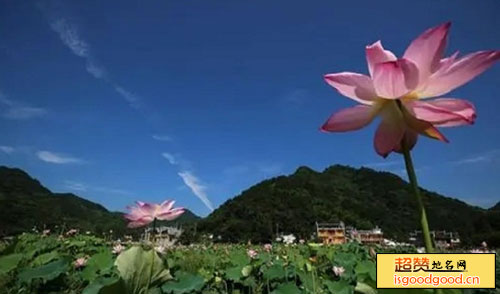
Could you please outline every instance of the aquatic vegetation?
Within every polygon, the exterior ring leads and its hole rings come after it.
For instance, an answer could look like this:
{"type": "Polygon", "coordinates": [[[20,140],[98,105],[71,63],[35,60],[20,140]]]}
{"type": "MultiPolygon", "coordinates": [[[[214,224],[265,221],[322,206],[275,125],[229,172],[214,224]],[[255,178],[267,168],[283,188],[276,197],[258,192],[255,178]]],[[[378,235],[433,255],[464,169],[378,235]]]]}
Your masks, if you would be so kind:
{"type": "MultiPolygon", "coordinates": [[[[44,236],[40,234],[24,234],[0,251],[0,289],[5,293],[75,293],[94,294],[123,293],[127,294],[152,293],[294,293],[347,293],[382,294],[395,292],[389,290],[375,289],[376,278],[374,252],[399,252],[398,248],[391,249],[376,247],[369,248],[353,243],[335,246],[318,246],[318,244],[299,244],[289,245],[277,243],[272,244],[272,250],[262,250],[263,245],[200,244],[182,245],[171,248],[159,255],[150,246],[138,243],[122,250],[120,254],[114,254],[117,244],[89,235],[78,235],[65,237],[61,239],[56,236],[44,236]]],[[[495,293],[494,290],[478,290],[469,293],[495,293]]],[[[411,293],[419,294],[428,293],[428,290],[415,290],[411,293]]],[[[444,293],[462,293],[458,290],[448,290],[444,293]]],[[[497,269],[500,269],[500,258],[497,254],[497,269]]],[[[500,272],[497,272],[497,285],[500,281],[500,272]]]]}

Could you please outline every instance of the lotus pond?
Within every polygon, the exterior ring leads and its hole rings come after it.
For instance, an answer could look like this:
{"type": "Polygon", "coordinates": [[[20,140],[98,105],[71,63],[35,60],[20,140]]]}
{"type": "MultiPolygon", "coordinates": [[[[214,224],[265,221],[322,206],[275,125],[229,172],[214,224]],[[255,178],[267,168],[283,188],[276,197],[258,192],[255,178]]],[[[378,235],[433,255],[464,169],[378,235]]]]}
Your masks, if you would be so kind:
{"type": "MultiPolygon", "coordinates": [[[[0,293],[69,293],[98,294],[121,293],[128,294],[239,293],[243,294],[258,293],[289,294],[312,293],[337,293],[341,294],[360,293],[369,294],[382,293],[434,293],[430,290],[384,290],[375,288],[376,281],[375,252],[382,252],[382,248],[368,248],[355,243],[325,247],[309,244],[287,246],[282,244],[254,245],[202,244],[175,247],[158,252],[147,245],[129,242],[119,246],[108,240],[89,235],[77,235],[68,237],[34,234],[24,234],[0,245],[0,293]]],[[[497,254],[497,290],[475,290],[464,293],[500,293],[498,289],[500,278],[500,261],[497,254]]],[[[462,290],[445,290],[444,293],[462,293],[462,290]]]]}

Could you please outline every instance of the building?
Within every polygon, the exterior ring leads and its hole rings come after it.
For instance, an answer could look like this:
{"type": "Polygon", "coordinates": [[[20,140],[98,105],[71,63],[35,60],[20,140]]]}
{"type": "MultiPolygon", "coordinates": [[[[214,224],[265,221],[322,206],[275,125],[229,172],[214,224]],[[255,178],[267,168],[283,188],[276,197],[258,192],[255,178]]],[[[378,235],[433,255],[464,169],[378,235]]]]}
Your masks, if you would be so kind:
{"type": "Polygon", "coordinates": [[[343,244],[349,241],[356,241],[362,244],[383,244],[384,238],[382,230],[378,226],[373,229],[369,230],[358,230],[350,225],[346,227],[342,221],[337,223],[316,223],[317,231],[317,237],[321,240],[323,244],[343,244]]]}
{"type": "Polygon", "coordinates": [[[377,226],[374,229],[370,230],[358,230],[354,229],[349,232],[349,236],[351,240],[356,241],[363,244],[367,244],[380,245],[383,243],[384,239],[383,233],[381,229],[377,226]]]}
{"type": "MultiPolygon", "coordinates": [[[[459,236],[458,232],[451,232],[444,230],[439,231],[431,231],[430,234],[433,241],[436,247],[441,248],[455,248],[459,247],[461,242],[459,236]]],[[[423,231],[417,230],[410,233],[409,241],[414,245],[418,247],[424,247],[422,232],[423,231]]]]}
{"type": "Polygon", "coordinates": [[[345,226],[343,222],[337,223],[316,223],[317,233],[318,238],[322,241],[323,244],[344,244],[347,240],[346,235],[346,231],[345,226]]]}

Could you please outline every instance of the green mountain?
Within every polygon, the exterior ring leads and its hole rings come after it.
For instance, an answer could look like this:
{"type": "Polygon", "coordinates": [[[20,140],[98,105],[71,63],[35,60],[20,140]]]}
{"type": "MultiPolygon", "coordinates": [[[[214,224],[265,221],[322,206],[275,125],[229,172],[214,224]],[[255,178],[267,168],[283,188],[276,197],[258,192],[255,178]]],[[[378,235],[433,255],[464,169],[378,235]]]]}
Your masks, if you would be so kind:
{"type": "MultiPolygon", "coordinates": [[[[222,237],[224,241],[241,241],[266,242],[273,239],[277,232],[291,233],[307,239],[315,230],[315,222],[331,222],[342,221],[359,229],[369,229],[377,225],[382,228],[387,237],[402,240],[407,240],[409,232],[419,228],[416,204],[409,185],[399,177],[387,172],[379,172],[366,168],[356,169],[346,166],[336,165],[326,169],[322,172],[317,172],[307,167],[300,167],[294,174],[266,180],[250,188],[234,198],[229,200],[200,222],[198,226],[199,230],[222,237]]],[[[500,247],[500,208],[488,210],[469,205],[459,200],[443,196],[423,189],[423,196],[427,211],[431,229],[458,231],[464,243],[476,243],[485,240],[500,247]]]]}
{"type": "MultiPolygon", "coordinates": [[[[102,206],[70,193],[53,193],[23,171],[19,169],[0,166],[0,236],[11,235],[29,231],[35,226],[39,229],[46,227],[58,231],[64,231],[74,227],[84,231],[91,231],[97,233],[113,231],[117,236],[127,233],[139,232],[126,229],[126,222],[121,212],[111,212],[102,206]]],[[[162,224],[184,224],[196,221],[200,218],[188,210],[182,216],[172,222],[162,224]]]]}

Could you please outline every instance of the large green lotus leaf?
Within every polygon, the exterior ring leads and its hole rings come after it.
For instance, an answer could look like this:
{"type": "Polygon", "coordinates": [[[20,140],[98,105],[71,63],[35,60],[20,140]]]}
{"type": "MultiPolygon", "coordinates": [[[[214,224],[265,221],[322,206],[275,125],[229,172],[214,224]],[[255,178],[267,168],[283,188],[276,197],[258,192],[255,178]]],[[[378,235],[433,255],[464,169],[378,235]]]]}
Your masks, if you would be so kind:
{"type": "Polygon", "coordinates": [[[176,278],[176,281],[172,281],[165,283],[162,287],[163,292],[166,293],[181,294],[195,292],[200,291],[203,287],[205,283],[203,278],[198,275],[194,275],[190,273],[183,272],[179,272],[175,274],[176,278]]]}
{"type": "Polygon", "coordinates": [[[355,272],[358,277],[358,280],[363,281],[367,280],[369,277],[372,281],[376,281],[376,267],[374,262],[367,260],[358,263],[355,268],[355,272]]]}
{"type": "Polygon", "coordinates": [[[284,279],[286,276],[286,272],[282,264],[273,264],[273,265],[263,272],[263,275],[264,279],[271,280],[275,279],[279,280],[280,279],[284,279]]]}
{"type": "Polygon", "coordinates": [[[11,254],[4,256],[0,257],[0,275],[3,274],[7,273],[12,270],[16,268],[19,263],[22,259],[23,258],[23,254],[11,254]]]}
{"type": "Polygon", "coordinates": [[[60,258],[60,257],[57,251],[50,251],[52,252],[45,253],[38,256],[31,262],[31,265],[35,267],[39,266],[44,265],[50,262],[60,258]]]}
{"type": "Polygon", "coordinates": [[[344,280],[336,281],[332,281],[326,280],[325,283],[330,293],[335,294],[353,294],[354,292],[354,287],[344,280]]]}
{"type": "Polygon", "coordinates": [[[55,279],[68,270],[68,261],[62,259],[57,260],[42,266],[34,268],[29,268],[24,270],[19,274],[18,279],[22,282],[30,283],[33,279],[41,279],[45,282],[55,279]]]}
{"type": "Polygon", "coordinates": [[[378,289],[378,293],[381,294],[433,294],[434,292],[434,290],[428,289],[378,289]]]}
{"type": "Polygon", "coordinates": [[[82,294],[106,294],[125,293],[122,280],[120,278],[115,276],[116,277],[99,277],[91,283],[83,290],[82,294]]]}
{"type": "Polygon", "coordinates": [[[319,286],[317,284],[315,279],[313,279],[312,273],[308,272],[301,271],[297,271],[297,275],[299,276],[300,280],[302,283],[302,287],[304,287],[306,291],[306,292],[313,293],[314,293],[319,286]]]}
{"type": "Polygon", "coordinates": [[[246,265],[248,266],[244,266],[241,271],[243,277],[247,277],[250,276],[251,273],[253,269],[253,266],[251,265],[246,265]]]}
{"type": "Polygon", "coordinates": [[[377,294],[377,291],[369,285],[361,282],[357,282],[356,286],[354,290],[358,293],[369,294],[377,294]]]}
{"type": "Polygon", "coordinates": [[[98,277],[106,273],[110,272],[114,265],[113,260],[113,256],[110,251],[106,250],[101,252],[94,255],[89,259],[85,268],[81,273],[82,278],[88,281],[93,281],[98,277]]]}
{"type": "Polygon", "coordinates": [[[235,253],[231,255],[231,261],[234,265],[243,267],[244,266],[250,263],[250,259],[246,253],[244,252],[235,252],[235,253]]]}
{"type": "Polygon", "coordinates": [[[288,282],[290,283],[280,284],[273,292],[272,290],[271,294],[300,294],[301,292],[299,288],[292,282],[288,282]]]}
{"type": "Polygon", "coordinates": [[[243,277],[242,272],[242,267],[240,266],[234,266],[236,267],[231,267],[225,270],[225,275],[229,280],[238,281],[243,277]]]}
{"type": "Polygon", "coordinates": [[[147,293],[148,289],[152,288],[172,278],[168,269],[165,269],[162,259],[158,256],[154,250],[144,250],[142,247],[134,246],[120,254],[116,259],[115,264],[124,283],[125,291],[128,294],[142,294],[147,293]]]}

